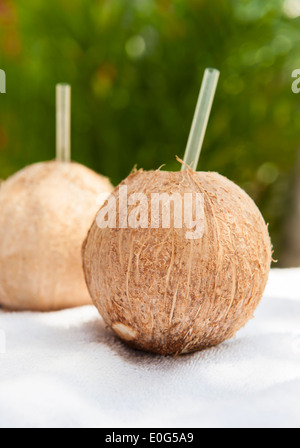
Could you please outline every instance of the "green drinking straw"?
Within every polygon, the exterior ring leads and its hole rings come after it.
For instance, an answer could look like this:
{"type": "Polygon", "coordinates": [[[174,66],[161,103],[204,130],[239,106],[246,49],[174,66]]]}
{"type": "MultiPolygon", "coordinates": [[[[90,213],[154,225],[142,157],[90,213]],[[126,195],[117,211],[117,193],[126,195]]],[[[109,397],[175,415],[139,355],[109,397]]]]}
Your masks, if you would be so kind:
{"type": "Polygon", "coordinates": [[[220,73],[217,69],[207,68],[205,72],[198,100],[194,117],[184,158],[184,163],[182,166],[182,170],[187,170],[189,167],[196,171],[205,135],[209,119],[218,82],[220,73]]]}
{"type": "Polygon", "coordinates": [[[56,160],[60,162],[70,162],[71,158],[71,86],[67,84],[57,84],[56,89],[56,160]]]}

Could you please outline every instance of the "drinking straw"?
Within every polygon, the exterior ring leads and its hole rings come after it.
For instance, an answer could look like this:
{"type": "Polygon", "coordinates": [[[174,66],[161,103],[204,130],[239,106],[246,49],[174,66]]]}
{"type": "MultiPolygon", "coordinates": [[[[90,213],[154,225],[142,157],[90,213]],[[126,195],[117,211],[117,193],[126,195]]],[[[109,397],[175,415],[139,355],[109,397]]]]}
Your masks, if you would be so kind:
{"type": "Polygon", "coordinates": [[[218,70],[211,68],[205,69],[205,71],[203,80],[197,104],[189,137],[184,158],[184,163],[182,166],[182,170],[188,169],[189,167],[196,171],[208,123],[218,82],[220,74],[218,70]]]}
{"type": "Polygon", "coordinates": [[[70,162],[71,158],[71,131],[70,133],[71,125],[71,86],[67,84],[57,84],[56,89],[56,160],[60,162],[70,162]]]}

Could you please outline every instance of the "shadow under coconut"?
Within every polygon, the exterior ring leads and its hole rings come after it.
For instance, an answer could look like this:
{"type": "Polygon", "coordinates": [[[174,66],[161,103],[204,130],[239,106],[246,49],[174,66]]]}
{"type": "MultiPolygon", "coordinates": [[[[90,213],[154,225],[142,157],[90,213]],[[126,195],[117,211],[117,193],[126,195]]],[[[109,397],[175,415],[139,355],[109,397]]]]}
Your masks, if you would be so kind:
{"type": "MultiPolygon", "coordinates": [[[[277,362],[282,366],[286,363],[293,362],[300,356],[300,338],[299,331],[296,331],[296,323],[298,326],[299,318],[299,304],[285,302],[282,311],[285,310],[291,326],[291,332],[285,331],[276,332],[275,328],[278,324],[277,320],[280,319],[279,313],[270,316],[262,322],[258,319],[253,322],[256,328],[256,334],[248,331],[245,327],[238,331],[235,336],[219,345],[200,351],[175,357],[173,356],[163,356],[136,350],[130,347],[110,330],[101,319],[87,324],[85,331],[91,332],[91,336],[99,343],[104,344],[111,350],[127,362],[139,366],[164,367],[165,371],[180,366],[187,366],[198,369],[207,363],[214,363],[227,365],[242,362],[246,362],[250,364],[260,357],[277,362]],[[286,309],[287,305],[296,307],[298,312],[291,316],[286,309]],[[284,356],[280,348],[284,347],[284,356]]],[[[250,328],[251,322],[248,325],[250,328]]]]}
{"type": "MultiPolygon", "coordinates": [[[[226,348],[226,343],[222,344],[221,346],[209,348],[200,352],[196,352],[191,354],[187,354],[178,356],[164,356],[135,349],[129,346],[121,339],[108,327],[100,316],[99,317],[82,323],[76,327],[76,331],[83,333],[88,341],[104,346],[126,362],[139,367],[154,369],[159,369],[163,367],[164,371],[171,371],[179,366],[199,366],[199,362],[211,353],[219,350],[224,351],[226,348]]],[[[102,350],[99,346],[99,352],[102,350]]]]}
{"type": "Polygon", "coordinates": [[[199,370],[202,362],[206,363],[212,359],[214,360],[218,359],[222,362],[227,353],[231,353],[234,349],[235,345],[240,343],[234,338],[223,343],[223,344],[192,353],[176,356],[164,356],[135,349],[129,346],[124,342],[106,325],[101,317],[89,322],[81,324],[81,330],[87,335],[89,340],[94,342],[107,348],[125,361],[135,366],[141,367],[154,370],[163,368],[164,372],[175,370],[181,367],[186,367],[199,370]]]}
{"type": "Polygon", "coordinates": [[[93,320],[94,321],[83,324],[84,332],[88,333],[93,340],[98,343],[104,345],[127,362],[129,362],[137,366],[159,366],[167,360],[174,362],[176,358],[172,357],[164,357],[143,351],[140,351],[130,347],[124,342],[108,327],[101,318],[93,320]]]}
{"type": "Polygon", "coordinates": [[[0,327],[6,331],[8,344],[12,346],[18,353],[26,353],[26,349],[31,346],[33,350],[42,351],[45,353],[45,365],[51,360],[55,360],[57,354],[65,353],[68,356],[81,354],[84,358],[85,354],[85,345],[92,346],[95,354],[99,351],[99,358],[101,355],[101,346],[108,349],[121,358],[126,361],[137,366],[146,366],[159,367],[162,363],[170,365],[176,363],[175,358],[171,357],[166,358],[161,356],[133,349],[124,343],[111,329],[107,327],[103,320],[93,306],[48,313],[44,313],[25,311],[12,311],[4,308],[0,308],[0,327]]]}

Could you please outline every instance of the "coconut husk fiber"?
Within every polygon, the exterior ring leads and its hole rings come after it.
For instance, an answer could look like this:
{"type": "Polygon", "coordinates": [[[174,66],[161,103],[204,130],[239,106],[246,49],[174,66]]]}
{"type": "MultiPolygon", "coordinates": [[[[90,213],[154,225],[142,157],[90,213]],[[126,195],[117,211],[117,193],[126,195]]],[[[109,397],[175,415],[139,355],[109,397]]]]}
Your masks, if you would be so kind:
{"type": "MultiPolygon", "coordinates": [[[[243,190],[223,176],[213,173],[188,171],[183,172],[139,171],[129,176],[121,185],[127,185],[129,197],[134,192],[144,192],[150,202],[151,193],[202,193],[204,197],[204,236],[199,240],[186,240],[186,229],[142,228],[137,229],[101,228],[94,221],[83,247],[83,258],[86,281],[94,302],[107,325],[121,338],[134,348],[164,355],[175,355],[193,352],[217,345],[230,338],[252,318],[266,286],[270,267],[272,249],[267,227],[261,214],[254,202],[243,190]]],[[[118,188],[112,194],[118,198],[118,188]]],[[[129,205],[128,214],[135,207],[129,205]]]]}
{"type": "Polygon", "coordinates": [[[62,309],[92,303],[85,282],[82,268],[81,253],[82,242],[99,208],[97,199],[101,193],[109,193],[114,189],[107,179],[76,163],[62,163],[53,161],[30,166],[17,173],[1,185],[0,198],[0,304],[8,309],[47,311],[62,309]]]}

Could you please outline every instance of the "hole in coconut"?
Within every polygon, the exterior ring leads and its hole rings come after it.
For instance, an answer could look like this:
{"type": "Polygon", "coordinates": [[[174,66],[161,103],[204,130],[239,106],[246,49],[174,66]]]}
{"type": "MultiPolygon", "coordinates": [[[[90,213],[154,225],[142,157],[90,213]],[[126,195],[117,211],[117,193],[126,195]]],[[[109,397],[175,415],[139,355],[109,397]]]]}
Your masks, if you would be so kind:
{"type": "Polygon", "coordinates": [[[137,334],[137,332],[133,329],[121,323],[117,323],[113,325],[112,328],[119,337],[127,341],[130,341],[136,338],[137,334]]]}

